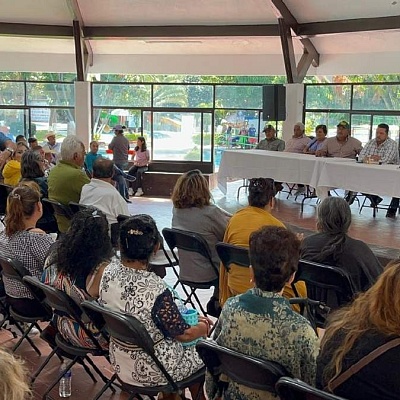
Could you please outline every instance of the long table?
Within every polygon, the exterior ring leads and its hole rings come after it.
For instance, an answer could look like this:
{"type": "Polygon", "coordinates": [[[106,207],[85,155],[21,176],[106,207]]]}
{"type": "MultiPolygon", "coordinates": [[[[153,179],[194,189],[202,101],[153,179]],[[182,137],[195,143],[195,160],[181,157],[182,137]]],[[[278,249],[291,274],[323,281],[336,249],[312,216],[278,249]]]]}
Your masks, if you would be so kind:
{"type": "Polygon", "coordinates": [[[318,196],[322,198],[326,197],[329,188],[340,188],[360,192],[393,197],[400,197],[400,170],[397,165],[379,165],[358,163],[354,160],[341,158],[326,158],[316,157],[312,155],[260,150],[225,150],[222,155],[218,176],[218,187],[226,195],[228,178],[242,178],[269,177],[281,182],[306,184],[316,188],[318,196]]]}

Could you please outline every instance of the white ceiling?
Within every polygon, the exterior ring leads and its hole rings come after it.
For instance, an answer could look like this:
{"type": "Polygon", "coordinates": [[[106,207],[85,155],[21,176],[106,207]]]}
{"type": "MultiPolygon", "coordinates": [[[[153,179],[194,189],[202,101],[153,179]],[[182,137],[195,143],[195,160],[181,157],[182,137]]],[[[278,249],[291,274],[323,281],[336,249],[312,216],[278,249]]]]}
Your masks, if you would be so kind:
{"type": "MultiPolygon", "coordinates": [[[[220,37],[150,37],[97,39],[88,41],[94,55],[90,73],[155,73],[267,75],[285,74],[280,38],[276,36],[241,36],[238,27],[238,36],[220,37]]],[[[0,0],[0,23],[16,23],[72,26],[71,4],[77,3],[86,27],[209,25],[240,25],[277,24],[275,13],[268,0],[199,0],[195,2],[184,0],[64,0],[0,0]]],[[[321,35],[310,38],[320,56],[320,65],[309,69],[309,74],[398,73],[400,64],[400,30],[368,31],[367,25],[364,32],[321,35]]],[[[74,38],[62,38],[15,36],[0,35],[0,70],[75,72],[74,38]]],[[[321,22],[348,19],[400,16],[400,0],[283,0],[299,23],[321,22]]],[[[293,42],[297,60],[301,56],[303,49],[299,40],[295,38],[293,42]]]]}

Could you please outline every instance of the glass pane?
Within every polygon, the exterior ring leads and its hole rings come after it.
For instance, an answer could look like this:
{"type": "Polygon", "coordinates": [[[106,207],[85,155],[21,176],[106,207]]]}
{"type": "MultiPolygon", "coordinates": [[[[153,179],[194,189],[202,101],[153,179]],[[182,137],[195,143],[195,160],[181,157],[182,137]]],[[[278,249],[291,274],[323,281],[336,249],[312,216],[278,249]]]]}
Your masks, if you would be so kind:
{"type": "Polygon", "coordinates": [[[343,120],[350,121],[350,115],[347,113],[340,113],[318,112],[306,112],[305,117],[306,135],[313,135],[315,131],[315,127],[320,124],[324,124],[327,125],[328,131],[328,137],[336,136],[337,130],[337,124],[343,120]]]}
{"type": "Polygon", "coordinates": [[[195,85],[189,85],[188,88],[188,108],[213,108],[213,86],[195,85]]]}
{"type": "Polygon", "coordinates": [[[351,120],[351,135],[357,139],[361,141],[363,146],[371,139],[371,115],[367,115],[353,114],[351,120]]]}
{"type": "Polygon", "coordinates": [[[306,85],[306,102],[305,109],[350,109],[351,87],[350,85],[306,85]]]}
{"type": "Polygon", "coordinates": [[[203,116],[203,161],[207,162],[211,162],[211,147],[212,127],[211,116],[213,116],[209,113],[204,113],[203,116]]]}
{"type": "Polygon", "coordinates": [[[353,100],[353,109],[360,110],[389,110],[393,111],[400,110],[400,85],[354,85],[353,100]]]}
{"type": "Polygon", "coordinates": [[[130,84],[125,84],[93,83],[92,89],[93,91],[92,101],[94,106],[123,107],[151,107],[151,86],[143,84],[132,85],[130,84]]]}
{"type": "Polygon", "coordinates": [[[373,135],[372,135],[374,138],[375,131],[378,124],[385,123],[389,125],[389,137],[394,140],[399,140],[400,120],[400,116],[383,116],[379,115],[381,116],[373,116],[373,135]]]}
{"type": "Polygon", "coordinates": [[[176,161],[180,160],[193,161],[200,161],[201,157],[201,149],[199,144],[199,140],[201,131],[201,113],[181,113],[153,112],[153,135],[152,139],[153,155],[154,160],[171,160],[176,161]]]}
{"type": "Polygon", "coordinates": [[[21,134],[27,137],[29,136],[28,131],[28,114],[27,110],[15,109],[0,109],[0,132],[4,133],[8,137],[13,140],[15,140],[16,136],[21,134]]]}
{"type": "Polygon", "coordinates": [[[44,106],[74,106],[75,102],[74,95],[74,84],[58,83],[48,83],[41,82],[37,83],[27,83],[27,105],[44,106]]]}
{"type": "Polygon", "coordinates": [[[154,107],[181,108],[185,108],[189,107],[189,87],[185,85],[155,85],[154,90],[153,97],[154,95],[153,104],[154,107]]]}
{"type": "Polygon", "coordinates": [[[221,108],[229,108],[252,109],[262,109],[262,86],[233,86],[216,86],[216,107],[221,108]]]}
{"type": "Polygon", "coordinates": [[[110,158],[110,155],[106,152],[109,144],[114,136],[113,127],[118,124],[126,127],[124,134],[131,143],[135,143],[138,136],[141,136],[142,129],[141,114],[141,110],[123,109],[101,109],[95,108],[93,111],[93,132],[92,136],[93,140],[97,140],[99,143],[99,153],[110,158]]]}
{"type": "Polygon", "coordinates": [[[57,138],[57,142],[61,142],[68,134],[75,134],[75,126],[74,109],[34,108],[30,109],[31,116],[32,136],[35,136],[40,144],[46,140],[45,136],[49,130],[55,131],[57,138]]]}
{"type": "Polygon", "coordinates": [[[0,105],[25,105],[24,90],[24,82],[0,82],[0,105]]]}

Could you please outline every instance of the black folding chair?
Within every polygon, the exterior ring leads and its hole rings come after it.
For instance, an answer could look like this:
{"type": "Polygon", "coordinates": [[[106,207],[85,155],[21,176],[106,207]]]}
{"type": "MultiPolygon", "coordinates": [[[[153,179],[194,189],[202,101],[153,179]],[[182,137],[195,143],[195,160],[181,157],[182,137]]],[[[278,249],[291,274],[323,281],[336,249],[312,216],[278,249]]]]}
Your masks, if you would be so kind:
{"type": "Polygon", "coordinates": [[[85,210],[95,210],[96,208],[96,207],[88,205],[80,204],[72,201],[68,203],[70,210],[72,214],[73,215],[80,211],[85,210]]]}
{"type": "MultiPolygon", "coordinates": [[[[67,365],[66,370],[61,372],[56,379],[47,389],[43,396],[44,400],[47,396],[60,380],[65,372],[68,371],[77,363],[81,364],[87,373],[95,383],[97,381],[91,371],[86,365],[86,361],[90,366],[105,383],[108,383],[108,379],[99,369],[89,356],[101,356],[105,358],[109,361],[108,353],[108,349],[103,349],[94,335],[86,326],[83,320],[86,316],[80,306],[64,292],[45,284],[34,278],[25,278],[31,285],[35,286],[43,292],[46,296],[44,300],[47,305],[52,308],[55,315],[66,315],[78,323],[80,327],[93,344],[92,348],[83,347],[75,345],[65,340],[61,334],[57,333],[55,339],[55,349],[56,354],[60,349],[62,355],[67,357],[71,360],[67,365]]],[[[108,341],[108,337],[104,332],[103,337],[108,341]]],[[[110,390],[114,391],[113,386],[110,390]]],[[[36,376],[39,374],[36,371],[36,376]]]]}
{"type": "Polygon", "coordinates": [[[170,249],[175,262],[179,264],[180,271],[185,268],[188,269],[192,267],[189,265],[182,265],[179,261],[178,255],[175,253],[175,249],[196,253],[202,255],[204,259],[205,266],[208,266],[215,271],[216,278],[215,280],[206,282],[196,282],[185,280],[178,278],[178,282],[191,288],[187,298],[184,300],[185,304],[190,303],[194,309],[196,308],[192,298],[193,297],[204,315],[207,315],[196,293],[196,289],[209,289],[217,284],[216,282],[219,276],[219,271],[214,265],[209,247],[204,238],[199,234],[172,228],[164,228],[162,231],[164,237],[170,249]]]}
{"type": "MultiPolygon", "coordinates": [[[[107,330],[112,338],[124,342],[130,346],[139,347],[149,355],[157,368],[161,371],[168,383],[161,386],[135,386],[120,381],[121,388],[131,394],[130,400],[136,397],[141,399],[141,395],[145,395],[150,396],[154,400],[159,392],[170,393],[178,393],[184,399],[184,389],[197,383],[201,384],[204,382],[205,368],[201,369],[185,379],[181,381],[174,381],[162,363],[157,357],[155,349],[155,344],[143,324],[133,316],[114,311],[102,306],[98,303],[93,301],[83,301],[82,306],[85,310],[90,309],[102,315],[105,321],[107,330]]],[[[118,378],[117,372],[104,387],[94,400],[99,399],[106,389],[118,378]]]]}
{"type": "MultiPolygon", "coordinates": [[[[42,355],[40,351],[28,335],[34,327],[42,333],[42,330],[38,323],[40,321],[51,321],[52,317],[52,312],[50,308],[43,305],[42,303],[42,299],[38,297],[37,293],[31,291],[28,286],[27,289],[33,297],[31,301],[36,302],[39,307],[35,307],[35,312],[30,311],[28,308],[24,314],[23,314],[15,309],[11,304],[8,308],[9,314],[16,326],[21,332],[22,335],[11,351],[15,352],[24,340],[27,340],[31,346],[36,352],[38,355],[42,355]],[[27,328],[23,329],[20,323],[27,323],[27,328]]],[[[26,287],[23,278],[26,276],[31,276],[30,272],[24,267],[22,263],[17,260],[0,255],[0,263],[3,277],[17,282],[26,287]]],[[[9,297],[6,292],[6,302],[9,297]]]]}
{"type": "Polygon", "coordinates": [[[249,253],[249,249],[245,247],[236,246],[221,242],[217,242],[216,247],[217,253],[223,265],[227,272],[229,272],[231,264],[235,264],[244,267],[249,267],[250,265],[249,253]]]}
{"type": "Polygon", "coordinates": [[[275,386],[277,382],[282,376],[291,376],[282,365],[273,361],[265,360],[243,354],[231,349],[218,345],[215,341],[202,339],[196,343],[196,348],[211,375],[215,376],[221,373],[225,374],[231,380],[239,384],[255,389],[265,391],[271,393],[276,394],[275,386]]]}
{"type": "Polygon", "coordinates": [[[278,380],[276,386],[276,390],[278,395],[281,400],[345,400],[344,398],[331,394],[315,388],[298,379],[287,377],[283,377],[278,380]]]}
{"type": "MultiPolygon", "coordinates": [[[[347,272],[339,268],[334,267],[302,259],[299,261],[298,268],[295,278],[295,282],[299,281],[304,281],[306,285],[308,298],[321,303],[318,307],[311,307],[309,311],[316,322],[317,327],[323,328],[325,323],[326,317],[329,310],[335,309],[350,302],[353,298],[355,294],[354,290],[347,272]]],[[[294,291],[296,292],[295,286],[292,285],[294,291]]]]}
{"type": "Polygon", "coordinates": [[[4,226],[4,220],[6,215],[7,201],[8,196],[11,192],[13,189],[13,187],[9,185],[2,183],[0,183],[0,220],[3,224],[4,226]]]}

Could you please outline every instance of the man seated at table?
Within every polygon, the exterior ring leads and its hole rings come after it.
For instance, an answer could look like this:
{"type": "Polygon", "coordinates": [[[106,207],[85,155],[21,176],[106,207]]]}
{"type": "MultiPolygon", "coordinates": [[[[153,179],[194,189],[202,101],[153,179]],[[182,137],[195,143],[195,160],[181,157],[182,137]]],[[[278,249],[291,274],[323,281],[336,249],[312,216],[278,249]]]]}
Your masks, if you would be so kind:
{"type": "MultiPolygon", "coordinates": [[[[286,146],[284,150],[286,152],[299,153],[303,153],[305,148],[311,143],[312,139],[304,134],[305,128],[304,124],[298,121],[294,126],[294,132],[292,137],[288,142],[287,140],[286,146]]],[[[299,195],[305,193],[305,187],[301,184],[297,184],[297,190],[294,195],[297,197],[299,195]]]]}
{"type": "Polygon", "coordinates": [[[362,149],[362,145],[360,141],[350,136],[350,126],[348,122],[343,120],[338,123],[337,128],[337,135],[326,140],[322,149],[317,151],[316,154],[317,157],[333,157],[350,158],[355,159],[362,149]]]}
{"type": "Polygon", "coordinates": [[[257,144],[256,149],[268,150],[273,151],[284,151],[285,147],[285,141],[277,138],[276,136],[276,132],[273,126],[269,124],[263,129],[263,133],[265,133],[265,139],[262,140],[257,144]]]}
{"type": "MultiPolygon", "coordinates": [[[[399,164],[399,151],[397,142],[390,138],[389,137],[389,125],[382,123],[376,127],[376,137],[370,140],[362,150],[359,155],[359,160],[361,160],[368,163],[372,161],[382,164],[399,164]]],[[[366,195],[371,201],[371,205],[375,206],[379,204],[383,200],[379,195],[366,195]]],[[[397,206],[396,208],[394,213],[396,213],[397,206]]]]}
{"type": "MultiPolygon", "coordinates": [[[[359,140],[354,138],[350,136],[350,124],[346,121],[343,120],[338,123],[337,128],[337,133],[336,137],[332,137],[325,140],[324,146],[314,154],[318,157],[333,157],[348,158],[355,159],[357,155],[361,152],[362,148],[362,144],[359,140]]],[[[352,191],[348,191],[345,198],[348,203],[351,204],[353,203],[356,194],[352,191]]]]}
{"type": "MultiPolygon", "coordinates": [[[[284,151],[285,147],[285,141],[277,138],[276,135],[276,131],[272,125],[268,124],[263,130],[265,134],[265,139],[262,140],[257,144],[256,149],[259,149],[271,151],[284,151]]],[[[275,181],[275,192],[279,192],[283,189],[282,182],[275,181]]]]}
{"type": "Polygon", "coordinates": [[[311,141],[309,137],[305,135],[305,127],[303,123],[301,122],[297,122],[294,126],[293,135],[291,139],[287,141],[284,151],[286,152],[299,153],[303,153],[303,152],[306,147],[311,141]]]}

